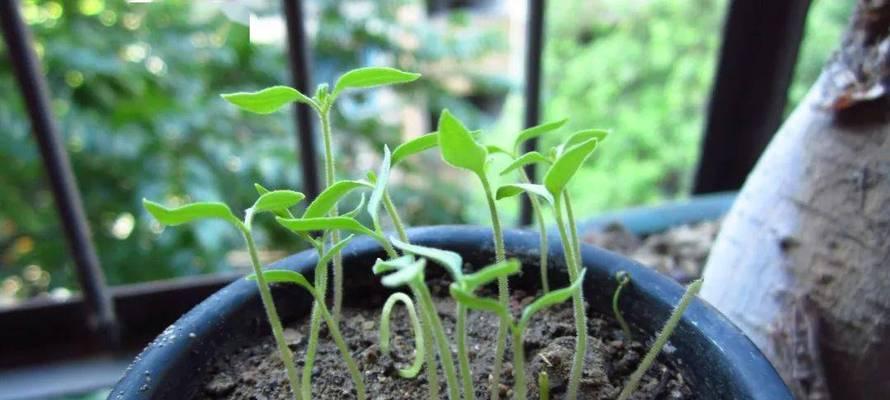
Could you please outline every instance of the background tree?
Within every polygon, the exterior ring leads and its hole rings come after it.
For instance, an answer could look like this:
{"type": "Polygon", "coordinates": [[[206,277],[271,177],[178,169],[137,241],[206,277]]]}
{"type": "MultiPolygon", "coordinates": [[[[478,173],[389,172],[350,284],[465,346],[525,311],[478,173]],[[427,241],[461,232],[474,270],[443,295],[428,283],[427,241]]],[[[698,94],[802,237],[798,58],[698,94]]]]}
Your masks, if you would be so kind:
{"type": "Polygon", "coordinates": [[[781,128],[753,170],[726,220],[705,268],[702,296],[736,322],[771,360],[799,399],[884,399],[890,391],[890,376],[885,367],[890,364],[890,99],[890,0],[860,0],[839,49],[823,70],[821,77],[781,128]]]}

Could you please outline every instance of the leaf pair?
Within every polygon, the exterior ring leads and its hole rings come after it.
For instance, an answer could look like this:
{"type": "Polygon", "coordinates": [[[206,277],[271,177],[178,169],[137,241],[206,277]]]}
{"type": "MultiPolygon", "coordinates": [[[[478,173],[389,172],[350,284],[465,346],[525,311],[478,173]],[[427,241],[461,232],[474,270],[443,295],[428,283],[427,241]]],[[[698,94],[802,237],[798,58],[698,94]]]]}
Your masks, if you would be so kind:
{"type": "MultiPolygon", "coordinates": [[[[236,225],[242,223],[223,202],[199,202],[188,204],[178,207],[167,207],[143,198],[143,205],[148,212],[161,223],[165,225],[175,226],[203,219],[221,219],[236,225]]],[[[301,193],[288,190],[277,190],[275,191],[265,191],[256,201],[252,207],[247,210],[247,214],[251,216],[263,212],[270,212],[278,214],[286,212],[288,208],[292,207],[304,199],[306,197],[301,193]]]]}
{"type": "Polygon", "coordinates": [[[330,96],[324,95],[325,91],[321,86],[314,99],[293,88],[285,86],[275,86],[254,92],[243,92],[223,94],[223,98],[232,104],[246,111],[259,114],[270,114],[292,102],[298,102],[307,104],[317,109],[324,107],[331,102],[343,91],[349,89],[367,88],[411,82],[419,78],[420,74],[401,71],[397,69],[385,67],[369,67],[352,70],[346,73],[338,79],[330,96]]]}

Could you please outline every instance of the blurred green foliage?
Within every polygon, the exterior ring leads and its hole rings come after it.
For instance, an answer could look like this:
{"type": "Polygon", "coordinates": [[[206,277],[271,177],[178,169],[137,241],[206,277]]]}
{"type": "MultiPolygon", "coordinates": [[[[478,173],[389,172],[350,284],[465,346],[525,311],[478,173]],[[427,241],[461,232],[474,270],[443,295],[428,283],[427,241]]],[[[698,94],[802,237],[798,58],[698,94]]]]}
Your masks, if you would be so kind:
{"type": "MultiPolygon", "coordinates": [[[[291,111],[261,117],[239,112],[219,98],[220,93],[261,88],[290,81],[283,46],[251,44],[248,27],[229,20],[209,2],[167,1],[139,4],[116,0],[23,0],[22,13],[33,33],[36,49],[49,84],[53,106],[76,175],[101,262],[110,284],[137,282],[216,271],[247,262],[226,250],[236,248],[237,233],[211,220],[191,228],[163,231],[141,208],[141,198],[161,199],[169,204],[201,200],[224,200],[234,209],[245,209],[255,198],[252,181],[273,188],[301,188],[291,111]]],[[[0,298],[26,297],[55,288],[77,288],[54,206],[4,46],[0,48],[0,91],[9,94],[0,98],[0,158],[5,166],[0,171],[0,298]]],[[[418,64],[443,58],[462,59],[498,45],[497,37],[483,31],[461,48],[430,31],[392,32],[396,8],[417,1],[391,0],[374,3],[366,11],[343,17],[342,1],[312,1],[306,8],[318,14],[324,29],[316,29],[313,43],[314,81],[323,82],[350,68],[381,62],[414,71],[418,64]],[[421,35],[444,44],[406,51],[393,41],[397,34],[421,35]]],[[[334,113],[341,175],[364,177],[363,164],[357,155],[401,140],[398,122],[385,124],[374,105],[382,102],[371,94],[348,95],[334,113]]],[[[408,207],[410,220],[418,224],[459,220],[460,203],[440,196],[425,196],[424,203],[434,207],[408,207]]],[[[259,220],[258,241],[274,251],[270,259],[301,248],[291,235],[259,220]]],[[[480,114],[469,102],[449,99],[434,79],[418,89],[440,102],[453,103],[469,114],[480,114]]],[[[394,194],[411,197],[438,184],[434,179],[418,189],[404,188],[394,194]]],[[[277,14],[279,2],[260,2],[259,15],[277,14]]]]}
{"type": "MultiPolygon", "coordinates": [[[[218,93],[254,89],[289,82],[283,47],[250,44],[248,27],[234,23],[205,3],[174,0],[132,5],[122,0],[23,0],[23,13],[34,34],[38,51],[108,281],[118,284],[210,272],[246,262],[225,250],[237,247],[235,233],[211,222],[161,233],[139,206],[143,196],[173,204],[190,200],[223,200],[241,210],[255,199],[251,183],[260,182],[270,188],[301,188],[291,112],[259,117],[241,113],[218,98],[218,93]]],[[[696,163],[704,113],[719,46],[727,0],[565,0],[549,3],[544,61],[543,121],[571,117],[567,131],[591,127],[609,128],[614,132],[577,177],[576,212],[582,217],[609,208],[650,203],[687,195],[696,163]]],[[[365,65],[390,65],[409,71],[437,70],[417,83],[399,89],[403,102],[426,103],[427,110],[450,109],[473,129],[493,125],[471,101],[454,96],[440,77],[449,75],[451,67],[503,48],[505,33],[470,28],[452,36],[425,23],[404,25],[400,9],[424,6],[421,0],[346,1],[318,0],[308,2],[307,13],[319,17],[318,26],[311,27],[314,82],[328,82],[344,70],[365,65]]],[[[4,47],[0,47],[0,119],[0,292],[23,297],[58,287],[76,288],[57,217],[4,47]]],[[[462,187],[459,177],[429,171],[438,166],[435,155],[424,155],[396,173],[394,193],[412,225],[477,221],[480,197],[462,187]]],[[[398,111],[400,104],[381,92],[350,94],[334,112],[340,177],[361,178],[384,142],[393,146],[400,138],[399,120],[379,118],[384,111],[398,111]]],[[[814,0],[788,104],[789,111],[802,98],[837,42],[853,3],[814,0]]],[[[518,129],[522,114],[520,92],[514,90],[486,141],[508,141],[518,129]]],[[[281,254],[300,248],[284,231],[259,221],[258,240],[281,254]]],[[[511,82],[468,71],[478,93],[497,99],[511,82]]],[[[456,12],[445,21],[451,26],[474,28],[467,12],[456,12]]],[[[261,16],[279,13],[277,0],[258,10],[261,16]]],[[[506,215],[515,210],[515,202],[501,202],[506,215]]]]}

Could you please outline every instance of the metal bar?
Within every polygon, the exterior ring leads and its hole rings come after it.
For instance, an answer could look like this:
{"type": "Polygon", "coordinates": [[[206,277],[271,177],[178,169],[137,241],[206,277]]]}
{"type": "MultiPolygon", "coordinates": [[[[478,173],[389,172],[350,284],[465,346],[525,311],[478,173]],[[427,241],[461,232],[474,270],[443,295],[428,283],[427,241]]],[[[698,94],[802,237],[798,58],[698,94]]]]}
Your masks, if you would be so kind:
{"type": "Polygon", "coordinates": [[[114,308],[107,291],[102,270],[94,247],[76,181],[57,126],[51,113],[48,91],[36,55],[31,46],[32,38],[19,12],[18,1],[0,1],[0,22],[7,45],[14,74],[19,84],[32,127],[32,131],[42,157],[68,246],[76,268],[77,277],[85,299],[88,321],[92,329],[102,335],[107,346],[115,347],[119,339],[114,308]]]}
{"type": "Polygon", "coordinates": [[[797,0],[777,1],[760,0],[756,1],[731,1],[725,24],[720,59],[711,96],[701,154],[693,192],[705,193],[739,189],[761,153],[781,123],[787,99],[787,92],[796,62],[810,0],[797,0]]]}
{"type": "MultiPolygon", "coordinates": [[[[538,124],[540,117],[540,98],[541,68],[544,16],[546,7],[544,0],[529,0],[528,5],[527,27],[526,36],[524,101],[525,110],[523,126],[527,128],[538,124]]],[[[520,211],[519,226],[529,226],[532,221],[532,213],[531,204],[528,196],[520,196],[520,211]]],[[[536,164],[530,164],[525,167],[526,173],[533,182],[537,181],[536,164]]],[[[534,138],[526,142],[523,149],[525,152],[537,150],[538,146],[538,139],[534,138]]]]}
{"type": "MultiPolygon", "coordinates": [[[[307,55],[305,31],[302,4],[302,0],[282,0],[283,8],[287,30],[290,69],[293,83],[296,89],[303,93],[311,96],[310,87],[311,80],[310,69],[310,62],[307,55]]],[[[295,103],[296,126],[297,132],[297,147],[302,163],[302,190],[309,200],[314,199],[320,192],[320,178],[318,168],[317,145],[314,127],[312,111],[307,105],[300,103],[295,103]]]]}

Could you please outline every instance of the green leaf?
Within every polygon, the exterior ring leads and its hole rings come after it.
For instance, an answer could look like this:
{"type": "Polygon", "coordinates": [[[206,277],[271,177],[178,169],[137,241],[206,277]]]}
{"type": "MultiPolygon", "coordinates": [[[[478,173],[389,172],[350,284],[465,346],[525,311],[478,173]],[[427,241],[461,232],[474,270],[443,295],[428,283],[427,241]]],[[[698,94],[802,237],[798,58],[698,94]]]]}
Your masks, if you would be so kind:
{"type": "Polygon", "coordinates": [[[472,291],[499,278],[518,273],[520,269],[520,263],[516,260],[511,259],[485,267],[474,273],[466,275],[460,282],[466,290],[472,291]]]}
{"type": "Polygon", "coordinates": [[[376,275],[399,270],[407,267],[415,262],[415,257],[409,255],[405,255],[394,259],[384,260],[378,258],[372,268],[373,273],[376,275]]]}
{"type": "Polygon", "coordinates": [[[501,171],[500,175],[504,175],[524,166],[528,164],[535,163],[540,163],[549,164],[552,162],[547,157],[536,151],[531,151],[533,152],[526,153],[521,156],[517,158],[507,167],[501,171]]]}
{"type": "Polygon", "coordinates": [[[555,197],[559,197],[570,180],[581,166],[593,152],[597,148],[598,140],[594,139],[590,139],[582,143],[569,149],[561,155],[557,159],[547,172],[544,179],[544,184],[550,193],[555,197]]]}
{"type": "Polygon", "coordinates": [[[574,133],[570,135],[563,145],[568,148],[591,139],[595,139],[601,142],[611,133],[607,130],[599,129],[586,129],[574,133]]]}
{"type": "Polygon", "coordinates": [[[392,237],[390,240],[395,247],[405,252],[429,259],[446,268],[453,280],[457,281],[461,279],[463,275],[462,270],[462,257],[457,253],[430,247],[421,246],[403,242],[392,237]]]}
{"type": "Polygon", "coordinates": [[[285,86],[274,86],[255,92],[240,92],[220,95],[221,97],[230,103],[246,111],[261,114],[269,114],[274,112],[286,105],[294,101],[315,105],[312,100],[295,89],[285,86]]]}
{"type": "Polygon", "coordinates": [[[341,92],[346,89],[353,88],[368,88],[385,85],[397,84],[411,82],[419,78],[422,74],[406,72],[397,69],[386,67],[367,67],[352,70],[341,76],[337,81],[332,95],[335,97],[341,92]]]}
{"type": "MultiPolygon", "coordinates": [[[[399,262],[398,269],[394,272],[384,276],[381,280],[381,284],[387,287],[397,287],[410,284],[413,282],[422,281],[426,260],[424,259],[419,259],[408,262],[400,261],[405,259],[405,257],[401,257],[393,261],[399,262]]],[[[386,270],[382,268],[378,268],[378,265],[387,265],[389,261],[378,260],[374,268],[374,273],[379,273],[386,270]]]]}
{"type": "Polygon", "coordinates": [[[353,190],[362,187],[372,187],[368,183],[360,181],[347,180],[337,182],[330,186],[321,193],[318,196],[306,209],[302,218],[317,218],[327,215],[336,205],[339,200],[353,190]]]}
{"type": "Polygon", "coordinates": [[[509,156],[510,158],[514,157],[513,153],[499,146],[495,145],[486,145],[485,147],[489,154],[501,154],[509,156]]]}
{"type": "Polygon", "coordinates": [[[438,125],[439,139],[439,145],[442,157],[445,162],[455,167],[469,170],[483,176],[488,153],[485,147],[478,143],[476,141],[466,127],[447,110],[443,110],[440,117],[438,125]]]}
{"type": "Polygon", "coordinates": [[[499,302],[493,299],[484,298],[476,295],[456,283],[452,283],[449,287],[449,293],[458,303],[462,304],[468,308],[478,310],[491,312],[503,318],[509,319],[509,314],[506,308],[499,302]]]}
{"type": "Polygon", "coordinates": [[[222,219],[232,223],[239,222],[227,205],[217,202],[201,202],[188,204],[180,207],[170,208],[165,207],[156,203],[143,198],[143,206],[150,214],[162,224],[167,225],[174,226],[202,219],[222,219]]]}
{"type": "Polygon", "coordinates": [[[278,214],[282,211],[292,207],[306,197],[301,193],[289,190],[276,190],[261,195],[252,207],[254,213],[267,212],[272,212],[278,214]]]}
{"type": "Polygon", "coordinates": [[[433,132],[418,137],[405,142],[396,147],[392,154],[392,158],[391,162],[393,166],[396,165],[408,157],[434,147],[438,145],[438,132],[433,132]]]}
{"type": "Polygon", "coordinates": [[[583,279],[587,269],[582,269],[574,283],[568,287],[552,291],[540,297],[524,308],[520,320],[520,326],[525,326],[530,320],[533,315],[543,309],[549,307],[565,302],[578,291],[579,291],[583,283],[583,279]]]}
{"type": "Polygon", "coordinates": [[[496,199],[498,200],[509,197],[515,196],[523,192],[525,192],[531,195],[536,195],[545,199],[549,204],[554,205],[554,198],[544,186],[536,184],[525,184],[521,183],[519,184],[507,184],[499,187],[496,192],[496,199]]]}
{"type": "Polygon", "coordinates": [[[335,255],[339,253],[354,237],[354,235],[349,235],[332,246],[327,250],[319,260],[319,264],[326,264],[331,261],[335,255]]]}
{"type": "Polygon", "coordinates": [[[377,238],[377,234],[366,227],[354,219],[349,217],[340,216],[338,217],[328,217],[289,219],[278,217],[275,218],[281,225],[290,230],[296,232],[326,231],[327,230],[343,230],[370,236],[377,238]]]}
{"type": "MultiPolygon", "coordinates": [[[[306,289],[315,297],[315,289],[303,275],[294,271],[282,269],[271,269],[262,271],[263,276],[267,283],[291,283],[296,284],[306,289]]],[[[245,279],[254,281],[257,279],[256,274],[250,274],[245,279]]]]}
{"type": "Polygon", "coordinates": [[[526,141],[540,136],[544,134],[560,128],[569,120],[567,119],[563,119],[561,120],[549,122],[525,129],[519,133],[514,143],[514,150],[518,152],[522,144],[526,141]]]}
{"type": "Polygon", "coordinates": [[[388,182],[391,164],[391,155],[388,146],[384,145],[384,156],[378,173],[375,178],[375,185],[368,202],[367,210],[373,221],[375,228],[379,226],[380,205],[388,182]]]}

